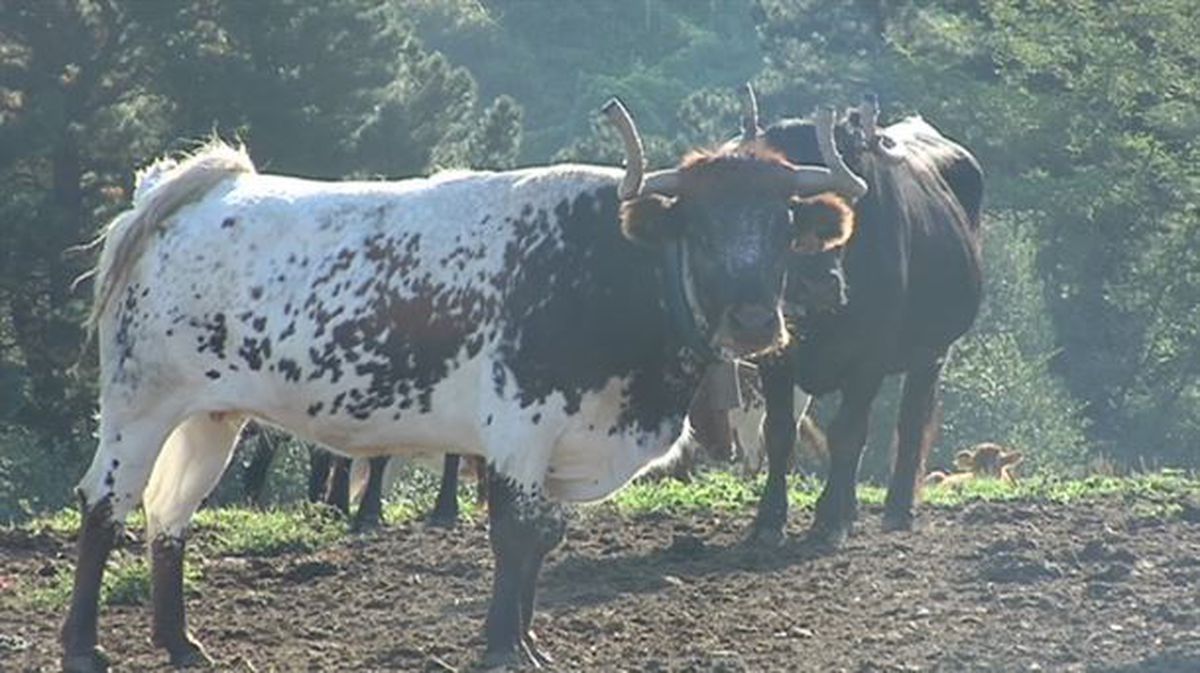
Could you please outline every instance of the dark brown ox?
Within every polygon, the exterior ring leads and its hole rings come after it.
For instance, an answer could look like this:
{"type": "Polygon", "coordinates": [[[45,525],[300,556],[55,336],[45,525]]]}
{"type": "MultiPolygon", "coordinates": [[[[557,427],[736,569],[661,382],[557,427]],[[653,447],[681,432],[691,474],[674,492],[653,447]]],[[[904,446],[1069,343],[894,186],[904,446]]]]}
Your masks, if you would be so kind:
{"type": "MultiPolygon", "coordinates": [[[[849,534],[857,513],[856,482],[871,406],[886,375],[905,375],[897,432],[897,449],[883,513],[886,530],[910,530],[926,457],[937,430],[934,420],[939,377],[951,345],[973,324],[981,302],[980,217],[983,183],[981,167],[971,153],[916,117],[876,131],[874,98],[868,97],[859,111],[837,127],[837,140],[849,166],[867,179],[870,192],[855,205],[857,228],[844,253],[845,300],[794,318],[799,335],[782,356],[767,358],[759,365],[766,401],[765,438],[770,467],[767,485],[757,513],[752,539],[770,542],[780,540],[787,514],[786,461],[796,438],[793,404],[796,386],[815,396],[838,392],[842,400],[828,431],[830,470],[810,533],[817,541],[837,545],[849,534]]],[[[820,162],[812,122],[787,120],[742,140],[783,154],[792,163],[820,162]]],[[[806,259],[797,260],[789,273],[788,293],[811,305],[813,292],[830,297],[838,295],[839,275],[806,259]]]]}

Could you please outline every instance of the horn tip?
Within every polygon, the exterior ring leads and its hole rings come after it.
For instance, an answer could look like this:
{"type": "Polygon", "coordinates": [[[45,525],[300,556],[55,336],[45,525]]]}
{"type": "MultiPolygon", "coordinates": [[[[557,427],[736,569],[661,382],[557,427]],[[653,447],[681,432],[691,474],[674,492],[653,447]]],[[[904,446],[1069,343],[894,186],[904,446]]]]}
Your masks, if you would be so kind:
{"type": "Polygon", "coordinates": [[[611,114],[612,111],[625,108],[624,104],[618,97],[614,96],[608,99],[601,108],[601,112],[605,114],[611,114]]]}

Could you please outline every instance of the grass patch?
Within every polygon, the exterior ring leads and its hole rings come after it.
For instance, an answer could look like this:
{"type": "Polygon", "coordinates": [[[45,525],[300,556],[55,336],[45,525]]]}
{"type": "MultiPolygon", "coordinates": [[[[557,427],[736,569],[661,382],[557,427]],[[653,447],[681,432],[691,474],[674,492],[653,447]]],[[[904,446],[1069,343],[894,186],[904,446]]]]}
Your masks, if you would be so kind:
{"type": "Polygon", "coordinates": [[[201,510],[193,520],[196,544],[203,552],[214,555],[237,556],[271,556],[289,552],[308,552],[330,545],[344,536],[348,529],[347,522],[339,513],[329,508],[305,503],[301,506],[269,510],[260,510],[244,507],[233,507],[201,510]]]}
{"type": "MultiPolygon", "coordinates": [[[[440,488],[441,474],[409,465],[408,472],[402,475],[386,496],[383,511],[383,516],[385,524],[401,524],[422,519],[433,509],[440,488]]],[[[459,478],[457,497],[460,520],[472,520],[480,515],[481,509],[475,500],[476,486],[473,480],[459,478]]]]}
{"type": "MultiPolygon", "coordinates": [[[[1200,478],[1181,471],[1165,471],[1122,477],[1092,477],[1081,479],[1066,479],[1044,476],[1028,477],[1013,485],[994,479],[977,479],[951,487],[931,487],[924,490],[924,502],[931,507],[957,507],[973,502],[1038,501],[1064,505],[1107,497],[1121,497],[1131,502],[1140,502],[1149,510],[1176,516],[1181,510],[1178,501],[1187,498],[1200,498],[1200,478]]],[[[703,472],[689,483],[670,479],[637,482],[615,495],[610,502],[622,515],[683,514],[707,511],[735,511],[754,507],[765,485],[765,476],[750,481],[726,471],[703,472]]],[[[798,509],[813,509],[823,484],[819,479],[794,477],[789,480],[789,503],[798,509]]],[[[886,493],[885,488],[862,483],[857,489],[860,504],[882,505],[886,493]]]]}
{"type": "MultiPolygon", "coordinates": [[[[32,534],[49,534],[63,538],[72,538],[76,536],[80,527],[80,513],[77,507],[66,507],[56,512],[32,519],[20,525],[20,528],[32,534]]],[[[139,509],[129,515],[126,522],[126,527],[132,530],[145,530],[145,520],[144,513],[139,509]]]]}
{"type": "MultiPolygon", "coordinates": [[[[924,491],[924,503],[930,507],[957,507],[973,502],[1027,501],[1065,505],[1103,498],[1122,498],[1136,515],[1171,519],[1191,510],[1183,502],[1200,503],[1200,477],[1177,469],[1123,477],[1095,476],[1082,479],[1065,479],[1048,476],[1028,476],[1015,485],[989,479],[977,479],[951,487],[934,486],[924,491]]],[[[242,507],[204,509],[195,516],[192,547],[205,556],[271,556],[289,552],[310,552],[336,543],[348,533],[348,522],[337,512],[325,506],[304,504],[265,511],[242,507]]],[[[638,481],[618,493],[606,504],[622,515],[679,515],[708,511],[736,512],[754,508],[765,485],[765,477],[749,480],[727,471],[704,471],[688,483],[670,479],[638,481]]],[[[391,525],[402,524],[421,518],[432,508],[438,484],[437,479],[421,471],[403,478],[384,504],[384,520],[391,525]]],[[[26,530],[71,537],[78,531],[79,517],[74,508],[68,508],[21,525],[26,530]]],[[[813,509],[823,484],[818,478],[789,478],[789,501],[794,509],[813,509]]],[[[112,576],[121,585],[113,585],[117,596],[136,600],[139,573],[144,575],[147,569],[131,562],[122,562],[112,576]]],[[[473,484],[462,484],[458,496],[461,516],[469,521],[480,516],[473,484]]],[[[858,490],[860,504],[882,505],[886,490],[865,483],[858,490]]],[[[130,528],[144,528],[141,512],[130,517],[130,528]]],[[[43,588],[50,603],[60,600],[53,586],[43,588]]]]}
{"type": "MultiPolygon", "coordinates": [[[[653,481],[636,482],[614,496],[610,502],[622,515],[669,514],[683,514],[708,511],[738,511],[755,506],[765,486],[765,475],[749,480],[727,471],[705,471],[688,483],[669,478],[653,481]]],[[[822,483],[813,478],[793,478],[789,479],[789,501],[794,508],[814,508],[822,483]]],[[[885,490],[869,485],[860,485],[858,492],[860,502],[867,504],[882,504],[885,490]]]]}
{"type": "MultiPolygon", "coordinates": [[[[102,583],[100,600],[102,605],[149,605],[151,597],[151,575],[149,562],[144,558],[126,553],[117,552],[108,562],[102,583]]],[[[69,566],[59,566],[53,575],[28,583],[16,592],[33,608],[45,611],[61,611],[69,604],[73,583],[73,573],[69,566]]],[[[199,565],[185,559],[183,584],[185,592],[193,595],[200,586],[203,575],[199,565]]]]}

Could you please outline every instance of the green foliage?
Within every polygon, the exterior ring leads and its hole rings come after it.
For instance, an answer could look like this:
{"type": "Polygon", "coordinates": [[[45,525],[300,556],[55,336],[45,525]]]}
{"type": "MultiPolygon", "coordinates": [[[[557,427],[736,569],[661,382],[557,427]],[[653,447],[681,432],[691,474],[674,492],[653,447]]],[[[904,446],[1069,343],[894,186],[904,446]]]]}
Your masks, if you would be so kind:
{"type": "MultiPolygon", "coordinates": [[[[1026,3],[1004,0],[975,3],[859,3],[835,6],[804,0],[761,0],[763,45],[773,59],[761,78],[766,99],[800,100],[805,105],[852,100],[865,88],[879,91],[890,114],[918,110],[979,154],[987,174],[990,207],[1036,217],[1037,273],[1044,281],[1057,354],[1049,364],[1091,420],[1090,438],[1093,449],[1133,464],[1146,457],[1191,465],[1197,460],[1194,410],[1197,340],[1192,339],[1198,258],[1183,254],[1195,237],[1200,196],[1196,109],[1200,99],[1200,49],[1191,34],[1200,17],[1196,3],[1169,0],[1152,3],[1026,3]]],[[[1058,406],[1067,410],[1078,406],[1067,397],[1058,406]]]]}
{"type": "Polygon", "coordinates": [[[59,470],[46,468],[56,458],[68,454],[67,450],[51,438],[39,435],[26,428],[0,422],[0,525],[24,519],[37,512],[52,511],[69,504],[74,483],[74,477],[59,470]]]}
{"type": "MultiPolygon", "coordinates": [[[[384,521],[389,524],[398,524],[420,519],[432,510],[440,485],[441,474],[410,464],[406,464],[399,467],[401,471],[393,487],[384,497],[384,521]]],[[[468,521],[479,517],[481,510],[475,499],[475,484],[464,479],[459,479],[457,497],[460,518],[468,521]]]]}
{"type": "Polygon", "coordinates": [[[1037,246],[1035,234],[1044,223],[1030,214],[999,212],[986,218],[983,256],[988,290],[975,330],[958,344],[943,378],[944,425],[935,464],[950,465],[955,451],[982,441],[992,441],[1021,450],[1027,459],[1021,469],[1024,474],[1048,468],[1061,473],[1081,473],[1086,461],[1081,408],[1049,366],[1059,354],[1045,298],[1045,289],[1037,268],[1037,246]]]}
{"type": "MultiPolygon", "coordinates": [[[[749,7],[742,2],[695,2],[691,0],[619,0],[604,2],[569,0],[555,3],[459,0],[438,3],[427,0],[395,0],[430,45],[474,72],[486,96],[508,94],[523,103],[527,112],[521,161],[544,161],[553,157],[598,157],[610,155],[574,150],[562,150],[588,134],[602,104],[616,94],[630,106],[644,135],[669,142],[678,134],[677,111],[683,101],[701,89],[733,90],[754,76],[762,60],[749,7]]],[[[723,129],[722,136],[736,130],[736,125],[723,129]]]]}

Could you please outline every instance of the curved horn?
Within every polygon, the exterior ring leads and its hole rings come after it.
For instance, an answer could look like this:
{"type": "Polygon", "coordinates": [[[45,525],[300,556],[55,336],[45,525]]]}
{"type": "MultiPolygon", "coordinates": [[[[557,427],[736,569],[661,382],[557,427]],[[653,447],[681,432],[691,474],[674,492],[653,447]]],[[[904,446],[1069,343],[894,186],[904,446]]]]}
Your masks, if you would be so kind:
{"type": "Polygon", "coordinates": [[[878,97],[870,92],[863,95],[862,101],[858,109],[861,126],[866,147],[874,154],[888,163],[898,163],[903,160],[904,153],[891,137],[878,132],[877,122],[879,110],[878,97]]]}
{"type": "Polygon", "coordinates": [[[755,93],[751,84],[748,81],[743,88],[742,129],[742,135],[741,142],[746,143],[751,142],[757,138],[760,133],[758,105],[755,93]]]}
{"type": "Polygon", "coordinates": [[[828,168],[809,166],[802,166],[795,169],[794,174],[796,191],[806,194],[812,194],[828,191],[835,191],[853,200],[860,198],[867,193],[868,187],[865,181],[848,168],[834,142],[835,111],[830,105],[819,109],[814,120],[819,150],[823,161],[828,168]]]}
{"type": "Polygon", "coordinates": [[[638,131],[628,110],[620,100],[614,97],[607,102],[602,109],[608,120],[615,128],[621,137],[624,146],[626,165],[626,172],[619,187],[618,196],[623,201],[635,198],[642,193],[645,164],[643,145],[638,131]]]}

